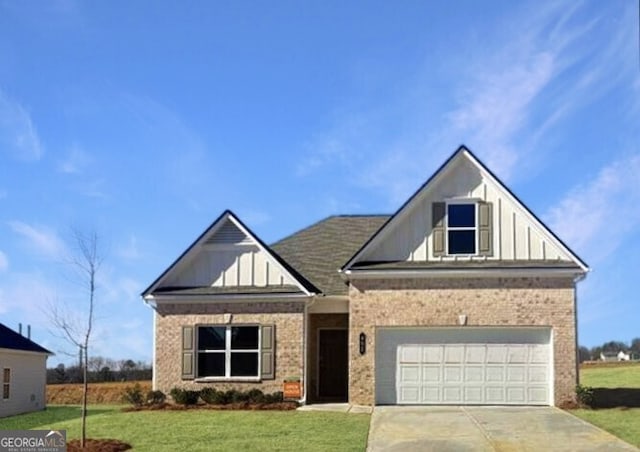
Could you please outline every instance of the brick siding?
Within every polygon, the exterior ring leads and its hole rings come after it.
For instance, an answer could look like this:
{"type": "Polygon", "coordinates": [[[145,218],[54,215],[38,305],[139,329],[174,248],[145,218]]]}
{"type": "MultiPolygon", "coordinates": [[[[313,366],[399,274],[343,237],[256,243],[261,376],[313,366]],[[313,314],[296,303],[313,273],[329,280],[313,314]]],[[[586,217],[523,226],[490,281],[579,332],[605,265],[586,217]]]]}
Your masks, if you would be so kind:
{"type": "Polygon", "coordinates": [[[375,327],[394,326],[458,326],[458,315],[467,314],[467,326],[545,326],[552,327],[554,376],[554,405],[561,405],[575,400],[574,388],[577,380],[576,354],[575,289],[573,280],[564,278],[446,279],[431,279],[360,280],[352,282],[350,289],[350,346],[349,397],[351,403],[367,405],[375,404],[375,327]],[[365,355],[358,354],[360,332],[367,334],[367,351],[365,355]]]}
{"type": "Polygon", "coordinates": [[[156,325],[156,355],[155,380],[156,388],[167,393],[174,387],[198,390],[208,386],[223,390],[233,389],[246,390],[257,388],[266,393],[282,391],[284,379],[288,377],[303,377],[303,356],[304,302],[265,302],[260,303],[189,303],[161,304],[157,306],[156,325]],[[231,324],[254,324],[275,325],[275,379],[258,382],[200,382],[196,380],[181,380],[181,344],[182,326],[192,326],[198,324],[226,324],[224,313],[232,314],[231,324]]]}

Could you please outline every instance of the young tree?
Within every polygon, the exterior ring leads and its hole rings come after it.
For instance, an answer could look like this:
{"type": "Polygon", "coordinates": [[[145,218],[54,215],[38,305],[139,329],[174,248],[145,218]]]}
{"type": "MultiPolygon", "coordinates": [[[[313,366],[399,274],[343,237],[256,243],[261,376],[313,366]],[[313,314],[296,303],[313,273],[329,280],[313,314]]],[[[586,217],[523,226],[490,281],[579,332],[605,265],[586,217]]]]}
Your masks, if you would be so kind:
{"type": "Polygon", "coordinates": [[[79,350],[83,385],[82,417],[81,430],[81,447],[85,446],[86,434],[87,400],[88,388],[88,350],[93,326],[96,288],[96,277],[103,260],[99,250],[98,236],[96,232],[85,234],[77,230],[73,230],[73,239],[75,247],[70,263],[76,274],[78,283],[86,290],[86,317],[81,321],[59,306],[54,305],[50,307],[49,317],[53,325],[62,333],[62,337],[79,350]]]}

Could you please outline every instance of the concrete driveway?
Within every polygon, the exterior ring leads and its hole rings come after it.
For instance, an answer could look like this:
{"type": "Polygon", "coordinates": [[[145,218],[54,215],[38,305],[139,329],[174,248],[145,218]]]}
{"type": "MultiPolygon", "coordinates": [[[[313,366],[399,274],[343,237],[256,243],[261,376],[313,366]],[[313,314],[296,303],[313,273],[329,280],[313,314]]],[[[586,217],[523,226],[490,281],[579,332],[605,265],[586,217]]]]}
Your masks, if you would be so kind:
{"type": "Polygon", "coordinates": [[[553,407],[463,407],[456,406],[427,407],[388,406],[375,408],[372,415],[367,451],[540,451],[544,450],[563,451],[633,451],[639,450],[612,435],[561,410],[553,407]]]}

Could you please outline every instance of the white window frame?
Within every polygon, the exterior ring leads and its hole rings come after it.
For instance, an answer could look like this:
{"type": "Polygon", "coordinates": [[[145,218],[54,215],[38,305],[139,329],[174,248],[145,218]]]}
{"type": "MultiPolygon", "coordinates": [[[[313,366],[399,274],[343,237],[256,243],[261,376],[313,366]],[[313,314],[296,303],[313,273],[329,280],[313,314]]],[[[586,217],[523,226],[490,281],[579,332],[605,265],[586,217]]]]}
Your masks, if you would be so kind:
{"type": "Polygon", "coordinates": [[[2,370],[2,399],[5,400],[9,400],[11,397],[11,389],[12,369],[9,367],[3,367],[2,370]],[[5,381],[4,377],[5,373],[8,369],[9,373],[9,381],[5,381]],[[4,394],[5,386],[8,387],[8,391],[9,395],[8,397],[4,397],[4,394]]]}
{"type": "Polygon", "coordinates": [[[454,199],[446,201],[445,209],[445,231],[446,253],[447,256],[458,257],[469,257],[478,255],[479,238],[478,217],[479,212],[478,205],[478,201],[475,199],[464,198],[466,199],[454,199]],[[474,205],[474,227],[449,227],[449,205],[474,205]],[[474,253],[450,253],[450,246],[449,231],[474,231],[474,253]]]}
{"type": "Polygon", "coordinates": [[[231,325],[209,324],[196,325],[196,357],[195,361],[196,369],[196,380],[201,381],[261,381],[261,357],[262,341],[261,326],[254,324],[235,324],[231,325]],[[225,376],[198,376],[199,371],[198,366],[200,353],[225,353],[225,376]],[[258,359],[256,376],[231,376],[231,357],[232,353],[257,353],[258,359]],[[233,350],[231,347],[231,334],[232,328],[252,327],[258,329],[258,343],[256,349],[251,349],[233,350]],[[206,327],[225,328],[225,350],[217,350],[207,349],[201,350],[199,347],[199,328],[208,328],[206,327]]]}

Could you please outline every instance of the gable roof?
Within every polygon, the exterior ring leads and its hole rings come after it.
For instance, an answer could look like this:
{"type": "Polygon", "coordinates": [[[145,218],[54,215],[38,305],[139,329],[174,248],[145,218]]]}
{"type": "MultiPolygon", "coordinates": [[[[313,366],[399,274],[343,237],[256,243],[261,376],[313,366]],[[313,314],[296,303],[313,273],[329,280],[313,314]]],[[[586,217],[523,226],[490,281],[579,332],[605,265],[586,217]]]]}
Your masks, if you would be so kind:
{"type": "MultiPolygon", "coordinates": [[[[575,267],[585,274],[589,269],[588,265],[579,257],[524,204],[510,189],[491,172],[488,167],[484,164],[465,146],[461,145],[405,203],[365,242],[339,270],[343,272],[355,267],[360,257],[373,246],[392,225],[396,222],[402,214],[410,210],[420,197],[432,187],[438,177],[445,173],[458,159],[465,158],[488,176],[490,180],[504,191],[508,197],[528,215],[531,221],[539,226],[551,239],[554,243],[568,255],[575,264],[575,267]]],[[[365,263],[359,263],[360,268],[366,267],[365,263]]],[[[431,266],[426,261],[424,266],[431,266]]],[[[415,264],[408,265],[415,268],[415,264]]]]}
{"type": "MultiPolygon", "coordinates": [[[[256,235],[245,225],[239,219],[231,210],[226,210],[169,266],[169,267],[140,294],[145,298],[155,293],[161,294],[163,291],[157,291],[165,280],[174,272],[181,262],[194,255],[199,249],[201,245],[212,237],[217,232],[222,229],[227,222],[229,220],[264,252],[281,268],[284,273],[291,277],[299,291],[307,295],[320,292],[312,283],[299,273],[281,257],[270,248],[256,235]]],[[[200,295],[205,294],[214,295],[229,292],[216,290],[213,288],[208,292],[203,288],[179,288],[182,289],[199,289],[200,295]]],[[[269,292],[269,289],[254,287],[250,290],[243,289],[242,294],[269,292]]],[[[170,287],[165,290],[165,294],[171,294],[171,290],[175,292],[178,288],[170,287]]],[[[287,285],[287,289],[291,288],[287,285]]]]}
{"type": "Polygon", "coordinates": [[[272,248],[289,263],[308,279],[326,295],[344,295],[348,294],[348,288],[338,271],[341,266],[360,248],[365,241],[388,220],[389,215],[342,215],[331,216],[297,232],[273,244],[272,248]]]}
{"type": "Polygon", "coordinates": [[[5,326],[4,324],[0,323],[0,348],[15,350],[43,353],[53,355],[53,353],[37,344],[37,343],[5,326]]]}

